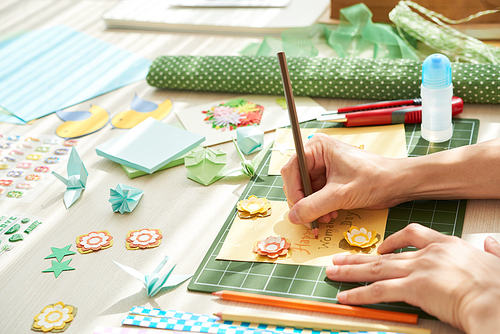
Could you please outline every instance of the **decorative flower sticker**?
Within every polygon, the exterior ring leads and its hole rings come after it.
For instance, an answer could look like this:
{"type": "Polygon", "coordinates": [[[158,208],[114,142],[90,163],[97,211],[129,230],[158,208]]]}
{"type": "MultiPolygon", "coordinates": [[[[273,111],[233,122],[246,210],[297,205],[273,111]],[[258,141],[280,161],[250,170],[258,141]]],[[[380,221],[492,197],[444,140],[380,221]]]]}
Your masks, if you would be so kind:
{"type": "Polygon", "coordinates": [[[106,229],[101,231],[92,232],[78,236],[76,239],[76,244],[78,251],[82,254],[84,254],[99,250],[108,248],[113,245],[113,238],[106,229]]]}
{"type": "Polygon", "coordinates": [[[32,325],[32,330],[46,332],[61,332],[66,330],[69,326],[71,321],[73,320],[77,310],[76,308],[70,305],[66,305],[62,302],[59,302],[52,305],[48,305],[38,314],[34,317],[34,321],[32,325]]]}
{"type": "Polygon", "coordinates": [[[366,248],[370,247],[375,244],[378,240],[376,231],[368,231],[364,228],[359,228],[355,226],[351,226],[348,232],[344,232],[344,237],[348,243],[352,246],[354,246],[362,248],[366,248]]]}
{"type": "Polygon", "coordinates": [[[126,249],[133,250],[151,248],[157,247],[161,244],[162,234],[160,229],[142,229],[140,230],[132,230],[127,233],[126,244],[126,249]]]}
{"type": "Polygon", "coordinates": [[[238,217],[245,219],[256,217],[266,217],[271,215],[271,205],[266,198],[259,198],[253,195],[251,195],[248,199],[242,200],[237,203],[238,217]]]}
{"type": "Polygon", "coordinates": [[[271,259],[275,259],[279,257],[288,255],[290,249],[291,243],[287,239],[283,237],[278,237],[270,236],[257,242],[252,251],[259,255],[264,256],[271,259]]]}
{"type": "Polygon", "coordinates": [[[229,130],[233,130],[239,127],[259,124],[262,118],[264,107],[255,103],[247,101],[241,98],[237,98],[224,103],[217,105],[208,110],[202,111],[206,116],[205,121],[212,124],[212,128],[223,131],[227,129],[229,130]]]}

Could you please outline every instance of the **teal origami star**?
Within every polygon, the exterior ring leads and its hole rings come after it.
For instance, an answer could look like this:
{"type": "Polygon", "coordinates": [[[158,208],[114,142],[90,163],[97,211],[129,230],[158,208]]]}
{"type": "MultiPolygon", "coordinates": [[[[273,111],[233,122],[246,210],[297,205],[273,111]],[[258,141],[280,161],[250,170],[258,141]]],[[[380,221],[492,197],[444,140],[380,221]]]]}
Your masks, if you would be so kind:
{"type": "Polygon", "coordinates": [[[61,248],[51,247],[51,249],[53,253],[50,255],[44,258],[44,259],[55,258],[60,262],[66,255],[72,255],[77,253],[68,249],[71,247],[71,244],[61,248]]]}
{"type": "Polygon", "coordinates": [[[54,260],[52,260],[52,267],[42,271],[43,272],[53,272],[56,278],[64,271],[75,270],[75,268],[68,266],[69,262],[70,262],[73,260],[71,259],[68,260],[63,262],[59,262],[54,260]]]}

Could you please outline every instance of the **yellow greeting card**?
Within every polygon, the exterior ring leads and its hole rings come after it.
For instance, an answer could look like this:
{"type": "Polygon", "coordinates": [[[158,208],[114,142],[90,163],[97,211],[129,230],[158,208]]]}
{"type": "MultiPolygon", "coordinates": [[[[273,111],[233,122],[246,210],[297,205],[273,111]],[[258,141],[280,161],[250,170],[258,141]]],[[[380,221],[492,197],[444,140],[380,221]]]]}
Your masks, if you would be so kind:
{"type": "MultiPolygon", "coordinates": [[[[372,210],[360,209],[339,211],[339,216],[330,223],[319,223],[319,239],[315,239],[310,229],[303,225],[297,225],[290,223],[287,217],[289,208],[286,201],[269,201],[272,207],[270,216],[255,216],[251,218],[242,218],[236,216],[217,258],[219,260],[226,260],[252,262],[272,262],[299,265],[328,266],[332,264],[332,256],[339,253],[354,254],[358,253],[365,254],[377,254],[377,249],[382,241],[385,231],[388,209],[372,210]],[[351,246],[344,236],[352,226],[363,228],[377,238],[377,242],[366,248],[351,246]],[[265,239],[273,241],[279,248],[280,237],[284,246],[289,245],[289,249],[280,256],[273,258],[264,255],[258,249],[265,239]]],[[[363,237],[359,235],[353,238],[363,237]]],[[[275,246],[270,243],[271,248],[275,246]]]]}
{"type": "MultiPolygon", "coordinates": [[[[407,157],[406,148],[406,144],[404,124],[395,124],[397,125],[365,127],[345,128],[327,128],[323,129],[315,128],[305,128],[301,129],[301,134],[304,145],[309,140],[308,137],[316,133],[323,133],[343,142],[357,147],[386,157],[395,158],[407,157]]],[[[291,129],[276,129],[274,146],[272,149],[270,165],[268,175],[280,175],[280,169],[287,163],[291,156],[295,151],[293,137],[291,129]]]]}

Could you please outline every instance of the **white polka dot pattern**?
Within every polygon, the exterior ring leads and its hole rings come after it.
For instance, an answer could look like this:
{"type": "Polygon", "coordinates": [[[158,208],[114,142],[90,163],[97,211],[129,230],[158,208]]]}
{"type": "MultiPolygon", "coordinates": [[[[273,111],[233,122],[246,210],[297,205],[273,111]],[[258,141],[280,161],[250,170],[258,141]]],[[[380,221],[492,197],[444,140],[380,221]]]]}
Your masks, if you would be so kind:
{"type": "MultiPolygon", "coordinates": [[[[420,97],[421,62],[412,60],[398,59],[324,58],[291,57],[287,60],[294,93],[298,96],[384,100],[420,97]]],[[[151,66],[146,80],[151,86],[167,89],[276,95],[284,95],[277,58],[257,56],[159,56],[151,66]]],[[[488,64],[454,63],[452,68],[454,95],[460,97],[467,103],[500,103],[500,65],[488,64]]]]}

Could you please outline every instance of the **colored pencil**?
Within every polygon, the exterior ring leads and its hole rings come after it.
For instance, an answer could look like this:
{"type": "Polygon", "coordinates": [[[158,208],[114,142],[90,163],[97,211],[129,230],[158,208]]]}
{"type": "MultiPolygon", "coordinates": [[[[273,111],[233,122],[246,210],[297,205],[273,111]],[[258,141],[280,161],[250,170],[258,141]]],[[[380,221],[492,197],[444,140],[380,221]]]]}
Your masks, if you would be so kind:
{"type": "MultiPolygon", "coordinates": [[[[307,197],[313,193],[303,146],[298,119],[296,111],[291,83],[287,66],[285,54],[284,52],[279,52],[277,53],[285,95],[287,104],[295,147],[299,165],[299,169],[303,186],[304,196],[307,197]]],[[[319,224],[317,220],[314,220],[311,224],[311,228],[316,239],[318,238],[319,228],[319,224]]]]}
{"type": "Polygon", "coordinates": [[[406,313],[365,308],[361,307],[321,302],[297,299],[271,296],[265,295],[242,292],[223,290],[212,294],[224,300],[271,306],[325,313],[371,319],[388,321],[401,322],[411,324],[416,324],[418,319],[418,315],[406,313]]]}
{"type": "Polygon", "coordinates": [[[378,324],[347,321],[331,319],[307,319],[303,316],[293,315],[281,314],[276,318],[266,315],[248,315],[239,313],[223,312],[219,312],[215,314],[221,319],[225,321],[230,321],[256,323],[277,326],[281,326],[299,328],[311,328],[315,330],[346,331],[374,331],[391,332],[409,334],[429,334],[432,332],[429,329],[378,324]]]}

